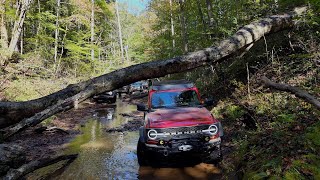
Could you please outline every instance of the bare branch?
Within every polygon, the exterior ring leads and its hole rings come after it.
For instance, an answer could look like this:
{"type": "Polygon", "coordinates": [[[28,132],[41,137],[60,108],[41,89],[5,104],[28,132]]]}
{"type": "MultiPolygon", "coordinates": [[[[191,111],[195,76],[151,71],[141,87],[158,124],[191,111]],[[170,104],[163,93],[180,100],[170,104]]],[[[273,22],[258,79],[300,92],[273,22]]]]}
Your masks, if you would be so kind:
{"type": "Polygon", "coordinates": [[[273,82],[266,77],[262,77],[261,79],[263,83],[266,87],[269,87],[278,90],[288,92],[293,94],[297,97],[302,99],[307,102],[313,105],[318,109],[320,110],[320,101],[315,98],[315,97],[311,95],[307,92],[296,87],[288,85],[289,84],[282,84],[273,82]]]}

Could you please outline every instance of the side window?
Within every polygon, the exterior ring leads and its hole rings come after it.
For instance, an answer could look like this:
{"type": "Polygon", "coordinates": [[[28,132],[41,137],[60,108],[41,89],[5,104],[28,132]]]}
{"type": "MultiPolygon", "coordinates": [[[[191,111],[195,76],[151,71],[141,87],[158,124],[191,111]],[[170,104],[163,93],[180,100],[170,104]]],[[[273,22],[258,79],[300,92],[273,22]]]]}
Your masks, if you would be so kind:
{"type": "Polygon", "coordinates": [[[197,95],[197,93],[193,90],[190,90],[182,92],[179,96],[179,103],[189,103],[187,104],[198,103],[199,101],[197,95]]]}

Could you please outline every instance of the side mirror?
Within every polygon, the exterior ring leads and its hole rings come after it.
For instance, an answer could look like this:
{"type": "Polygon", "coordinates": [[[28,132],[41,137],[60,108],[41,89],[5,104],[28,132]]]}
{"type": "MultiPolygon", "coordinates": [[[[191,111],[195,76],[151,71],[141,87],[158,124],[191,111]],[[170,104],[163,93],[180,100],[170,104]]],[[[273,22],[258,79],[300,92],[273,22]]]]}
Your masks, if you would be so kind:
{"type": "Polygon", "coordinates": [[[148,110],[144,104],[137,104],[137,110],[140,111],[147,111],[148,110]]]}
{"type": "Polygon", "coordinates": [[[212,98],[208,98],[210,99],[207,99],[204,101],[204,105],[205,107],[212,106],[216,103],[215,102],[212,98]]]}

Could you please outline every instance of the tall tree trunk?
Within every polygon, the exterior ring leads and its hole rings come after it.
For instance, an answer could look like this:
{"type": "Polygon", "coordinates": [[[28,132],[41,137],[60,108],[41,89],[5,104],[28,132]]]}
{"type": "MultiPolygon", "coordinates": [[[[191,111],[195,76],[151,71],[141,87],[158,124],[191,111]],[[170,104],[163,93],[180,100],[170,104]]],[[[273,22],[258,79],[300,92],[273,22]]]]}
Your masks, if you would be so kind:
{"type": "MultiPolygon", "coordinates": [[[[5,15],[5,8],[4,6],[5,0],[1,0],[0,3],[0,48],[3,50],[7,50],[8,48],[8,34],[6,26],[5,15]]],[[[0,71],[1,71],[6,67],[7,61],[9,54],[9,52],[2,51],[2,53],[0,55],[0,71]]]]}
{"type": "Polygon", "coordinates": [[[5,17],[5,10],[4,3],[5,5],[5,0],[1,0],[0,5],[0,16],[1,14],[0,25],[1,41],[1,47],[5,49],[8,49],[8,34],[6,26],[5,17]]]}
{"type": "Polygon", "coordinates": [[[95,35],[94,30],[94,24],[95,26],[94,19],[94,0],[92,0],[91,3],[92,3],[91,10],[91,43],[92,47],[91,52],[91,59],[93,63],[94,59],[94,54],[95,54],[93,46],[94,46],[94,33],[95,35]]]}
{"type": "Polygon", "coordinates": [[[214,23],[213,18],[212,11],[213,7],[212,9],[212,4],[211,0],[206,0],[207,10],[207,12],[209,24],[209,25],[212,29],[214,24],[213,21],[214,23]]]}
{"type": "Polygon", "coordinates": [[[295,24],[294,17],[303,14],[307,8],[300,8],[293,12],[281,15],[277,15],[262,19],[245,26],[237,31],[233,36],[221,42],[215,47],[211,47],[191,53],[186,55],[165,60],[151,61],[151,62],[134,65],[129,67],[117,70],[112,72],[77,84],[69,85],[68,87],[57,92],[41,98],[29,101],[21,102],[0,102],[0,128],[21,121],[22,124],[10,127],[8,131],[11,135],[20,130],[34,124],[59,112],[72,108],[75,102],[81,102],[92,96],[106,91],[110,91],[140,80],[161,77],[170,74],[187,71],[199,67],[225,60],[230,57],[244,50],[249,46],[263,37],[269,34],[293,27],[295,24]]]}
{"type": "Polygon", "coordinates": [[[188,45],[187,28],[186,20],[185,9],[185,0],[181,0],[179,1],[180,3],[181,22],[181,26],[182,32],[181,30],[182,35],[183,47],[183,52],[186,53],[188,52],[188,45]]]}
{"type": "Polygon", "coordinates": [[[11,56],[15,49],[16,49],[17,45],[20,35],[22,29],[26,14],[28,10],[30,5],[32,2],[32,0],[22,0],[21,11],[20,9],[20,14],[14,25],[14,27],[12,31],[12,35],[11,40],[9,46],[9,54],[10,52],[9,56],[11,56]]]}
{"type": "Polygon", "coordinates": [[[58,59],[57,65],[56,69],[57,69],[56,73],[59,72],[60,69],[61,61],[64,51],[64,47],[66,36],[68,31],[68,27],[66,24],[65,31],[63,38],[61,42],[61,50],[60,57],[58,59]]]}
{"type": "Polygon", "coordinates": [[[204,33],[206,33],[206,21],[205,21],[201,6],[201,4],[200,0],[195,0],[197,1],[197,5],[199,13],[199,15],[201,19],[202,24],[204,33]]]}
{"type": "Polygon", "coordinates": [[[56,10],[56,21],[55,26],[56,24],[55,33],[55,38],[54,55],[54,72],[57,73],[58,71],[58,67],[57,69],[58,63],[58,52],[59,36],[59,17],[60,11],[59,13],[60,9],[60,0],[56,0],[57,5],[56,10]]]}
{"type": "Polygon", "coordinates": [[[123,46],[122,33],[120,18],[119,13],[118,3],[117,0],[115,0],[116,13],[117,17],[118,31],[119,40],[121,53],[121,58],[123,64],[124,62],[124,50],[123,46]]]}
{"type": "Polygon", "coordinates": [[[20,53],[22,56],[23,52],[23,44],[24,30],[25,29],[23,26],[20,39],[20,53]]]}
{"type": "Polygon", "coordinates": [[[129,48],[127,44],[124,49],[125,49],[126,57],[127,62],[129,62],[129,55],[128,50],[129,52],[128,48],[129,48]]]}
{"type": "Polygon", "coordinates": [[[98,60],[100,63],[101,59],[101,49],[99,47],[98,52],[98,60]]]}
{"type": "MultiPolygon", "coordinates": [[[[36,35],[38,35],[41,27],[41,21],[39,17],[38,19],[38,25],[36,33],[36,35]]],[[[37,0],[38,8],[38,13],[40,17],[41,9],[40,0],[37,0]]]]}
{"type": "Polygon", "coordinates": [[[172,0],[170,0],[170,16],[171,26],[171,30],[172,44],[173,52],[175,52],[175,36],[174,38],[175,34],[174,25],[173,17],[173,13],[172,0]]]}

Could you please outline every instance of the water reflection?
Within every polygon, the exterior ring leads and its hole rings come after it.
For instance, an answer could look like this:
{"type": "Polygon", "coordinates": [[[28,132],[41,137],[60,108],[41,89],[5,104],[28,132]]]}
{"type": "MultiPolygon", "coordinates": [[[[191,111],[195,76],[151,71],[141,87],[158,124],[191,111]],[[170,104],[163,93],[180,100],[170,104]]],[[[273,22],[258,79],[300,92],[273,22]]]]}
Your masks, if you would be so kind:
{"type": "Polygon", "coordinates": [[[104,128],[111,128],[119,126],[130,120],[120,115],[123,113],[129,113],[135,110],[135,106],[124,103],[118,100],[116,103],[117,108],[115,109],[109,106],[96,110],[92,119],[87,122],[85,126],[81,128],[82,134],[76,137],[69,145],[65,153],[79,153],[79,157],[56,179],[129,179],[131,178],[136,179],[137,176],[138,166],[136,158],[136,144],[138,136],[138,132],[120,133],[106,133],[104,128]]]}
{"type": "Polygon", "coordinates": [[[138,178],[143,180],[160,179],[172,179],[177,180],[182,179],[180,180],[191,179],[209,179],[218,178],[221,173],[219,168],[218,168],[213,165],[209,164],[202,163],[193,167],[175,168],[160,168],[144,167],[140,167],[139,170],[139,174],[138,178]]]}

